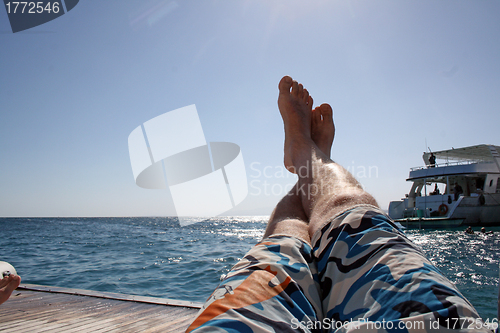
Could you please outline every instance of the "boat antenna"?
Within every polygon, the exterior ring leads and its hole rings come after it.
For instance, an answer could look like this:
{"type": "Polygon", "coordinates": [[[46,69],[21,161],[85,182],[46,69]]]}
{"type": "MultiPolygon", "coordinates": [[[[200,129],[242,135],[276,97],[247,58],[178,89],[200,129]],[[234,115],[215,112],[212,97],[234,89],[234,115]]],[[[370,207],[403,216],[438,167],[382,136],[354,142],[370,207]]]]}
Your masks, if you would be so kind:
{"type": "Polygon", "coordinates": [[[430,153],[431,152],[432,152],[430,148],[430,146],[429,148],[427,144],[427,140],[425,137],[425,145],[430,153]]]}

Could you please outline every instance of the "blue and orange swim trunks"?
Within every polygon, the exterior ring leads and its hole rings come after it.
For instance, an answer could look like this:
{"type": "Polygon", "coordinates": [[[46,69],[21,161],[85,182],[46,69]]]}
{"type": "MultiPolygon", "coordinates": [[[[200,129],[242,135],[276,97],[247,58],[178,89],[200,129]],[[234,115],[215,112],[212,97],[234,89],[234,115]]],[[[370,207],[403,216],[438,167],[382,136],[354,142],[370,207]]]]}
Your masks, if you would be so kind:
{"type": "Polygon", "coordinates": [[[263,240],[250,250],[240,262],[236,264],[206,302],[187,332],[402,332],[492,332],[484,326],[477,312],[455,287],[423,254],[379,208],[368,205],[358,205],[335,217],[312,236],[311,245],[297,238],[275,235],[263,240]]]}

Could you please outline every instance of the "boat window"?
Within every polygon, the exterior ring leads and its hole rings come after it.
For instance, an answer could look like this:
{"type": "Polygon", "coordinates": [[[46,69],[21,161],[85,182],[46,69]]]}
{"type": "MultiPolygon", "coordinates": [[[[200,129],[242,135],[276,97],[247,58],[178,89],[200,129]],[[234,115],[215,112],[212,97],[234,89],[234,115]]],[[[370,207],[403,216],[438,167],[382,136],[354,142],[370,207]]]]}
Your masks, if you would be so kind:
{"type": "MultiPolygon", "coordinates": [[[[485,178],[483,177],[481,178],[477,178],[476,181],[476,188],[479,189],[483,190],[484,188],[485,178]]],[[[491,188],[491,184],[490,182],[490,186],[491,188]]]]}
{"type": "Polygon", "coordinates": [[[496,193],[500,193],[500,177],[498,177],[497,182],[496,193]]]}

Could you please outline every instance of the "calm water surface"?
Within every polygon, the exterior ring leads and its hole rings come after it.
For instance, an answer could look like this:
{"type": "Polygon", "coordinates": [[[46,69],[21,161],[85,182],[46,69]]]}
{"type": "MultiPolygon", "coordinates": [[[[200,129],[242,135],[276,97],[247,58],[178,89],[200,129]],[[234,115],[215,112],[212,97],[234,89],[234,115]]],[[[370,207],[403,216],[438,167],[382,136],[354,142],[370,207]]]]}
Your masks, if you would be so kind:
{"type": "MultiPolygon", "coordinates": [[[[14,265],[25,283],[29,283],[178,299],[203,302],[218,284],[221,278],[262,236],[266,223],[266,217],[247,217],[219,218],[181,228],[173,218],[135,218],[0,218],[0,245],[3,255],[0,260],[7,261],[14,265]]],[[[500,242],[500,229],[495,227],[496,234],[488,236],[479,234],[467,235],[461,230],[406,231],[408,237],[420,246],[434,264],[447,276],[472,303],[484,319],[497,318],[497,306],[500,242]]]]}

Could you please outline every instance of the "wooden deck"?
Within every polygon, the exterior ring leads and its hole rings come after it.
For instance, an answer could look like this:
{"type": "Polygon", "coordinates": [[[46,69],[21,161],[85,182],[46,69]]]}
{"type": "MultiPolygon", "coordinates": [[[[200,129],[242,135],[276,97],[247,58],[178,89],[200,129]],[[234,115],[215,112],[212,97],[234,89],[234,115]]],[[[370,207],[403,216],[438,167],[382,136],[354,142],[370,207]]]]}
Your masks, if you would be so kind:
{"type": "Polygon", "coordinates": [[[202,304],[195,302],[190,302],[151,297],[145,297],[130,295],[35,285],[23,284],[12,294],[10,299],[0,306],[0,332],[7,332],[169,332],[184,332],[193,320],[202,304]]]}

